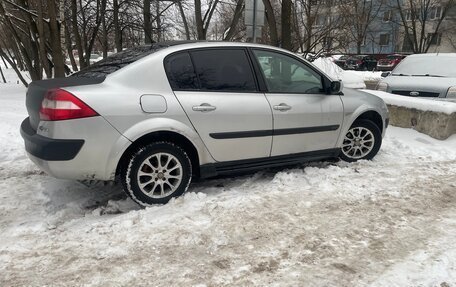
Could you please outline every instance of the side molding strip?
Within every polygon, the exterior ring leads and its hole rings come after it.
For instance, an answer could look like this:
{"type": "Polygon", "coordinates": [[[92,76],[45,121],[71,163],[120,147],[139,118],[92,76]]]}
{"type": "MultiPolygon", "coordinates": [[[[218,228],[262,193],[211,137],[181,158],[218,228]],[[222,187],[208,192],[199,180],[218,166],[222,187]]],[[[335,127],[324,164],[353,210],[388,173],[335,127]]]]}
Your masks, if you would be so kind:
{"type": "Polygon", "coordinates": [[[257,137],[272,136],[289,135],[296,134],[311,133],[329,131],[334,131],[339,129],[339,125],[329,125],[327,126],[305,127],[297,128],[293,128],[273,130],[263,130],[247,131],[233,132],[211,133],[209,134],[211,138],[218,139],[227,139],[242,138],[257,137]]]}

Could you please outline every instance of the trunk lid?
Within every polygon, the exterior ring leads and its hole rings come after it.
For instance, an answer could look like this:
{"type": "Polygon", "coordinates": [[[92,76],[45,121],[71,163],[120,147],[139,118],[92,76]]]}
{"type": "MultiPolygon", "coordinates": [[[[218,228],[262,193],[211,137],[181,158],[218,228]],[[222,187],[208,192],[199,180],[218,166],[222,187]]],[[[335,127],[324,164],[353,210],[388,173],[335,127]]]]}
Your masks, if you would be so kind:
{"type": "Polygon", "coordinates": [[[36,131],[40,121],[40,117],[39,113],[41,106],[43,100],[48,90],[56,88],[63,88],[73,86],[92,85],[99,84],[103,82],[105,78],[104,77],[94,78],[76,77],[72,77],[52,79],[46,80],[35,81],[30,84],[27,91],[26,100],[26,105],[27,111],[29,115],[29,120],[32,128],[36,131]]]}

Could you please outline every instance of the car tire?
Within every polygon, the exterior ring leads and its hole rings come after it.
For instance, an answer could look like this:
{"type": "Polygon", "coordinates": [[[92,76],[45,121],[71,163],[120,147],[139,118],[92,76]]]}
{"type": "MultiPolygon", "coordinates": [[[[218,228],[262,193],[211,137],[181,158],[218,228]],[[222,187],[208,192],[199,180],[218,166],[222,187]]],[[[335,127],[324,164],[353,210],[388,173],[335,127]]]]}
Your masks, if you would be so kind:
{"type": "Polygon", "coordinates": [[[192,178],[192,168],[191,161],[186,152],[178,146],[169,142],[155,142],[142,147],[132,155],[128,163],[121,173],[121,179],[123,187],[128,196],[140,205],[145,207],[155,204],[166,204],[171,198],[181,196],[188,188],[192,178]]]}
{"type": "Polygon", "coordinates": [[[360,160],[370,160],[377,154],[379,150],[381,145],[382,139],[381,133],[379,127],[371,121],[362,119],[355,121],[345,135],[342,144],[341,151],[339,157],[343,160],[349,162],[354,162],[360,160]]]}

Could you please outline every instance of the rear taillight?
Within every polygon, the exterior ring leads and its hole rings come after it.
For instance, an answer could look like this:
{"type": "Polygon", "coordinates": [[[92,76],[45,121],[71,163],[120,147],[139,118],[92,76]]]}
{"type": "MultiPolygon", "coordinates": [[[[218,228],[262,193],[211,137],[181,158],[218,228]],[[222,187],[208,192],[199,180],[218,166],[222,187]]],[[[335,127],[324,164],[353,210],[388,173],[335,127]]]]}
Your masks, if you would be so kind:
{"type": "Polygon", "coordinates": [[[40,119],[47,121],[53,121],[73,119],[89,117],[96,116],[98,115],[95,111],[82,101],[72,94],[62,89],[50,89],[46,94],[42,102],[40,110],[40,119]]]}
{"type": "Polygon", "coordinates": [[[361,59],[360,61],[359,59],[356,63],[356,64],[361,65],[362,63],[361,59]]]}

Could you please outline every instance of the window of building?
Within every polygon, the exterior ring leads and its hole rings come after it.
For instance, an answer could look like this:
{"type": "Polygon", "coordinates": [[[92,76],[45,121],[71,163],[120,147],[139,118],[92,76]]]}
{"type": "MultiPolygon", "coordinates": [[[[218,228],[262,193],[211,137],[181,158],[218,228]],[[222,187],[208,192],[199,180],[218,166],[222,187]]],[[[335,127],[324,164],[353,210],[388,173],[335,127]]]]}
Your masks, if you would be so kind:
{"type": "Polygon", "coordinates": [[[404,37],[402,49],[402,51],[407,52],[411,52],[413,49],[413,44],[409,37],[405,36],[404,37]]]}
{"type": "Polygon", "coordinates": [[[316,19],[316,21],[315,25],[318,26],[322,26],[326,24],[327,23],[327,19],[326,15],[318,15],[316,19]]]}
{"type": "Polygon", "coordinates": [[[249,92],[256,91],[256,86],[253,74],[245,49],[211,49],[209,50],[199,50],[190,52],[198,79],[199,79],[201,90],[214,91],[226,91],[249,92]]]}
{"type": "Polygon", "coordinates": [[[415,20],[417,15],[416,12],[416,11],[409,9],[407,9],[405,15],[406,13],[406,20],[409,21],[415,20]]]}
{"type": "Polygon", "coordinates": [[[389,45],[390,39],[390,34],[380,34],[380,36],[379,45],[384,46],[389,45]]]}
{"type": "Polygon", "coordinates": [[[432,20],[440,19],[442,15],[442,7],[440,6],[434,6],[436,7],[432,7],[429,12],[429,19],[432,20]]]}
{"type": "Polygon", "coordinates": [[[390,22],[392,19],[392,11],[390,10],[386,11],[383,14],[383,22],[390,22]]]}
{"type": "Polygon", "coordinates": [[[427,40],[430,45],[435,45],[439,46],[441,42],[441,33],[428,33],[427,36],[427,40]]]}

